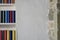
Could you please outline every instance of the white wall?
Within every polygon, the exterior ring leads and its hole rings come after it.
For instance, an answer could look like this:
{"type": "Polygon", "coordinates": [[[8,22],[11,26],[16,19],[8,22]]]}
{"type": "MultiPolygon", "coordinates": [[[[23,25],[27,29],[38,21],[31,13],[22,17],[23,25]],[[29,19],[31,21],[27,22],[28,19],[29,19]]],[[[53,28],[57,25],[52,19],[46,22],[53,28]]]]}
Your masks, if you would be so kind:
{"type": "Polygon", "coordinates": [[[47,21],[48,19],[47,15],[48,13],[48,0],[16,0],[16,4],[17,12],[17,22],[18,26],[17,24],[18,36],[18,40],[48,40],[48,31],[47,33],[48,29],[47,21]]]}

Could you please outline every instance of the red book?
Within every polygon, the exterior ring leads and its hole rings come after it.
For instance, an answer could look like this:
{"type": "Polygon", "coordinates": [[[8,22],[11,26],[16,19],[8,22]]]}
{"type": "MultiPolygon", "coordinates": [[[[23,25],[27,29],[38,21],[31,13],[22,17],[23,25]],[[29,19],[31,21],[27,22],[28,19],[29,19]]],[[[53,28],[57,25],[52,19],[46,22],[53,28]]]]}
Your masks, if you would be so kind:
{"type": "Polygon", "coordinates": [[[9,14],[10,16],[10,22],[11,24],[13,20],[12,19],[12,12],[11,10],[9,14]]]}
{"type": "Polygon", "coordinates": [[[0,40],[1,40],[1,36],[2,38],[1,34],[2,32],[0,30],[0,40]]]}
{"type": "Polygon", "coordinates": [[[6,0],[6,3],[8,3],[8,0],[6,0]]]}
{"type": "Polygon", "coordinates": [[[4,40],[7,40],[7,31],[5,29],[4,34],[4,40]]]}

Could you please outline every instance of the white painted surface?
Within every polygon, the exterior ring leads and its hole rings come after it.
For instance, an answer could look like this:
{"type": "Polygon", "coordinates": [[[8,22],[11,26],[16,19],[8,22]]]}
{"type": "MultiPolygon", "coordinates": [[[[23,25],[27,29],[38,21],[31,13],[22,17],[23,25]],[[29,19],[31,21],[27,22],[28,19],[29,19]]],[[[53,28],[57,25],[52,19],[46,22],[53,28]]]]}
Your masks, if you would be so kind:
{"type": "Polygon", "coordinates": [[[18,40],[48,40],[48,27],[47,23],[48,19],[47,15],[48,13],[48,0],[16,0],[16,4],[17,14],[17,24],[18,36],[18,40]]]}

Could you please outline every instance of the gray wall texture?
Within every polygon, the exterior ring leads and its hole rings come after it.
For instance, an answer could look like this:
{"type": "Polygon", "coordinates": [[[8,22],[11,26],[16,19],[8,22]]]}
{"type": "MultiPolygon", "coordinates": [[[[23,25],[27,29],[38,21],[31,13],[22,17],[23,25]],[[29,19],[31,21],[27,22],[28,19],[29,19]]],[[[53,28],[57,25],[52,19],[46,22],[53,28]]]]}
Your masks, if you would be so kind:
{"type": "Polygon", "coordinates": [[[47,14],[48,16],[48,0],[16,0],[16,4],[17,16],[17,24],[18,36],[18,40],[48,40],[48,25],[47,24],[48,18],[47,14]]]}

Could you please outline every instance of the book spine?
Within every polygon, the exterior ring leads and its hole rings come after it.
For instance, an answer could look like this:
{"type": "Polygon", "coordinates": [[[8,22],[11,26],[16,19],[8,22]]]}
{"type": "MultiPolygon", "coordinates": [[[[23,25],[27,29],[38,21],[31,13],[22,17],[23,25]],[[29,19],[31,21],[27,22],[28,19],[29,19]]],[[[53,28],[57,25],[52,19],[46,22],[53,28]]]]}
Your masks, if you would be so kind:
{"type": "Polygon", "coordinates": [[[15,0],[11,0],[13,1],[10,3],[15,3],[15,0]]]}
{"type": "Polygon", "coordinates": [[[8,31],[10,32],[10,40],[12,40],[12,31],[8,31]]]}
{"type": "Polygon", "coordinates": [[[2,40],[4,40],[4,31],[2,31],[2,40]]]}
{"type": "Polygon", "coordinates": [[[12,23],[12,12],[11,10],[9,16],[10,14],[10,23],[12,23]]]}
{"type": "Polygon", "coordinates": [[[8,0],[8,3],[11,3],[11,0],[8,0]]]}
{"type": "Polygon", "coordinates": [[[7,11],[7,23],[9,23],[9,11],[7,11]]]}
{"type": "Polygon", "coordinates": [[[5,11],[5,23],[7,23],[7,11],[5,11]]]}
{"type": "Polygon", "coordinates": [[[10,5],[12,1],[13,0],[10,0],[10,5]]]}
{"type": "Polygon", "coordinates": [[[9,40],[9,30],[7,30],[7,40],[9,40]]]}
{"type": "Polygon", "coordinates": [[[3,1],[5,0],[2,0],[2,5],[3,3],[3,1]]]}
{"type": "Polygon", "coordinates": [[[7,0],[8,5],[9,4],[9,0],[7,0]]]}
{"type": "Polygon", "coordinates": [[[4,22],[4,10],[3,12],[3,24],[4,22]]]}
{"type": "Polygon", "coordinates": [[[14,40],[14,29],[12,35],[12,40],[14,40]]]}
{"type": "Polygon", "coordinates": [[[1,11],[1,23],[3,23],[3,11],[1,11]]]}
{"type": "Polygon", "coordinates": [[[16,31],[14,29],[14,40],[16,40],[16,31]]]}
{"type": "Polygon", "coordinates": [[[4,12],[4,24],[5,22],[5,10],[4,12]]]}
{"type": "Polygon", "coordinates": [[[6,0],[5,3],[8,3],[8,1],[6,0]]]}
{"type": "Polygon", "coordinates": [[[4,33],[4,40],[7,40],[7,30],[5,30],[4,33]]]}
{"type": "Polygon", "coordinates": [[[14,12],[12,10],[12,23],[14,23],[14,12]]]}
{"type": "Polygon", "coordinates": [[[1,10],[0,12],[0,24],[1,22],[1,10]]]}
{"type": "Polygon", "coordinates": [[[14,19],[13,17],[14,20],[14,24],[16,21],[16,11],[12,11],[15,13],[13,13],[14,15],[14,19]]]}
{"type": "Polygon", "coordinates": [[[7,3],[7,0],[3,0],[3,3],[7,3]]]}
{"type": "Polygon", "coordinates": [[[2,0],[0,0],[0,3],[2,3],[2,0]]]}
{"type": "Polygon", "coordinates": [[[0,39],[1,40],[2,40],[2,35],[1,34],[2,34],[0,30],[0,39]]]}
{"type": "Polygon", "coordinates": [[[3,4],[4,2],[6,0],[3,0],[3,4]]]}
{"type": "Polygon", "coordinates": [[[12,20],[14,24],[15,22],[15,11],[12,11],[12,20]]]}

